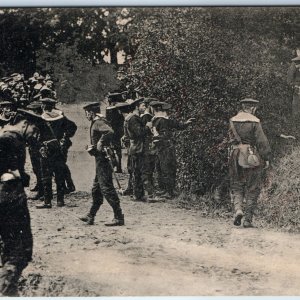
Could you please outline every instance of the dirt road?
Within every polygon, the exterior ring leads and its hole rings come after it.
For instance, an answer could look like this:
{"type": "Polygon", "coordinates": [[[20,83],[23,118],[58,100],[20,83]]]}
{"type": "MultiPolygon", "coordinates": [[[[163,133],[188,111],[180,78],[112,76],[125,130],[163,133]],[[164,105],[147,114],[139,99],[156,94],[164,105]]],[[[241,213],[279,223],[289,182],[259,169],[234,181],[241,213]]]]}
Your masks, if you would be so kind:
{"type": "MultiPolygon", "coordinates": [[[[139,203],[131,201],[129,197],[122,197],[122,206],[125,214],[126,226],[115,228],[108,228],[103,225],[112,218],[112,210],[106,202],[98,213],[94,227],[82,223],[77,217],[87,212],[91,201],[89,191],[94,173],[93,159],[82,151],[84,144],[87,140],[86,131],[88,124],[81,120],[80,110],[74,106],[67,112],[81,125],[68,160],[79,192],[66,197],[66,207],[60,208],[54,207],[50,210],[36,210],[33,201],[29,202],[34,238],[34,261],[25,269],[20,285],[22,296],[141,296],[216,295],[300,295],[300,274],[299,270],[300,252],[300,236],[259,229],[234,228],[231,220],[204,218],[200,211],[177,209],[173,202],[139,203]]],[[[126,176],[122,175],[122,184],[126,185],[126,176]]]]}

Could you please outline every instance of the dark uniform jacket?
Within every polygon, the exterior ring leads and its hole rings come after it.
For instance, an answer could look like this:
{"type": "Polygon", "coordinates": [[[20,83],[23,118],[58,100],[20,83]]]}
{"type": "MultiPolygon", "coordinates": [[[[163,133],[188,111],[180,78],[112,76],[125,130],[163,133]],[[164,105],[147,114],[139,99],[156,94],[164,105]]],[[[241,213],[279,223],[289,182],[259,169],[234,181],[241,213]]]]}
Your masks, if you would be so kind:
{"type": "Polygon", "coordinates": [[[142,153],[144,149],[144,145],[143,145],[146,132],[145,126],[144,126],[140,117],[137,113],[131,113],[125,118],[124,127],[124,133],[126,138],[127,136],[130,140],[129,155],[138,154],[138,153],[142,153]]]}
{"type": "Polygon", "coordinates": [[[41,115],[44,120],[44,122],[39,126],[41,134],[40,143],[47,146],[48,150],[49,156],[56,154],[58,155],[62,154],[60,147],[65,145],[60,144],[62,140],[69,142],[68,139],[74,136],[76,132],[77,128],[76,124],[63,115],[61,111],[53,110],[50,112],[45,112],[41,115]]]}
{"type": "MultiPolygon", "coordinates": [[[[103,115],[99,114],[97,114],[96,118],[91,122],[90,131],[90,139],[91,145],[93,145],[96,149],[98,145],[105,146],[109,146],[113,136],[114,132],[112,128],[110,126],[108,122],[104,117],[103,115]]],[[[102,152],[97,151],[95,155],[96,158],[101,159],[106,159],[104,153],[102,152]]]]}
{"type": "Polygon", "coordinates": [[[20,133],[12,131],[3,131],[0,135],[0,176],[7,172],[10,170],[19,170],[21,177],[25,174],[24,168],[26,155],[25,148],[25,143],[23,138],[20,133]]]}
{"type": "Polygon", "coordinates": [[[153,136],[151,131],[150,128],[146,127],[146,124],[152,120],[153,116],[149,113],[145,113],[140,116],[142,123],[145,128],[146,133],[145,131],[144,144],[144,152],[151,151],[152,136],[153,136]]]}
{"type": "Polygon", "coordinates": [[[176,120],[170,119],[167,117],[154,116],[152,120],[153,129],[152,130],[154,135],[154,139],[164,140],[167,141],[171,141],[172,137],[172,133],[174,129],[177,130],[182,130],[188,127],[185,123],[180,122],[176,120]]]}

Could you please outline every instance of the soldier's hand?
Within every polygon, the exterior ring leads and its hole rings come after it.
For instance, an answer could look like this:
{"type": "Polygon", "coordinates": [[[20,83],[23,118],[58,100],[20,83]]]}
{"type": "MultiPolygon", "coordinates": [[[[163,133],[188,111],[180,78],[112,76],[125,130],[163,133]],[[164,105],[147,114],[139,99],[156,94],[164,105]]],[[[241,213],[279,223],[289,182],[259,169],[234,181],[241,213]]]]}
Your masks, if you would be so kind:
{"type": "Polygon", "coordinates": [[[187,125],[193,123],[195,120],[195,118],[189,118],[186,122],[187,125]]]}
{"type": "Polygon", "coordinates": [[[266,160],[264,169],[268,169],[270,166],[270,164],[268,160],[267,162],[266,160]]]}

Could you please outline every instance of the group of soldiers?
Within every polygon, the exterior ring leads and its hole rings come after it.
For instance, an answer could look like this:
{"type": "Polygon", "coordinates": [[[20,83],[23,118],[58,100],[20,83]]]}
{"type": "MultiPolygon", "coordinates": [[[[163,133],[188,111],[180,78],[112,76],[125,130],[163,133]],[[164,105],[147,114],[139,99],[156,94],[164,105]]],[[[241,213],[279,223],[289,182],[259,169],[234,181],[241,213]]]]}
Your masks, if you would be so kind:
{"type": "MultiPolygon", "coordinates": [[[[36,194],[33,198],[42,200],[41,204],[36,205],[37,208],[51,208],[53,196],[52,179],[55,178],[57,191],[57,206],[64,206],[64,194],[76,191],[67,163],[68,148],[72,145],[71,138],[75,135],[77,128],[76,124],[67,118],[62,111],[56,108],[56,94],[49,76],[43,77],[36,73],[26,82],[22,74],[13,74],[9,77],[2,78],[0,96],[0,232],[2,246],[0,280],[0,295],[15,295],[19,276],[32,257],[32,236],[26,195],[23,187],[28,187],[30,177],[25,171],[26,146],[28,146],[33,169],[37,179],[36,194]]],[[[128,188],[121,194],[132,196],[133,201],[147,202],[156,198],[172,199],[175,195],[176,171],[176,155],[173,134],[174,130],[183,130],[193,123],[193,118],[182,123],[170,117],[171,105],[158,99],[138,96],[133,99],[126,99],[126,93],[116,92],[107,94],[109,104],[105,113],[101,111],[99,101],[83,106],[86,117],[90,122],[90,144],[86,149],[91,156],[95,157],[96,172],[92,188],[92,203],[89,212],[79,219],[91,226],[105,198],[113,209],[114,219],[105,226],[121,226],[125,224],[124,216],[120,203],[120,198],[113,184],[113,172],[122,172],[122,148],[126,148],[128,154],[127,167],[129,175],[128,188]]],[[[240,101],[241,109],[229,122],[229,163],[230,193],[234,208],[234,225],[252,228],[253,215],[262,185],[263,170],[269,167],[271,151],[268,140],[262,128],[260,120],[255,116],[259,101],[250,97],[240,101]]],[[[300,76],[300,57],[296,57],[288,75],[295,88],[293,102],[295,108],[299,103],[298,83],[300,76]]],[[[291,136],[279,135],[285,138],[295,138],[291,136]]]]}
{"type": "Polygon", "coordinates": [[[112,93],[107,96],[110,105],[106,110],[107,119],[101,114],[99,102],[95,102],[84,107],[88,119],[91,123],[91,145],[87,148],[89,153],[96,158],[96,175],[92,190],[93,203],[89,212],[80,219],[90,225],[94,224],[95,215],[103,202],[103,195],[112,207],[114,212],[114,221],[107,226],[115,226],[124,225],[124,216],[120,207],[119,200],[112,182],[112,175],[113,169],[109,167],[109,158],[106,150],[112,144],[118,155],[117,171],[121,171],[121,143],[127,148],[128,158],[127,168],[129,173],[129,179],[128,186],[122,195],[132,195],[134,201],[146,202],[156,197],[169,199],[174,197],[176,172],[176,157],[172,131],[184,129],[194,120],[190,119],[185,122],[179,122],[168,117],[168,112],[172,105],[153,98],[145,98],[141,97],[124,101],[122,93],[112,93]],[[155,186],[155,178],[158,178],[155,186]],[[153,176],[156,171],[157,176],[153,176]]]}

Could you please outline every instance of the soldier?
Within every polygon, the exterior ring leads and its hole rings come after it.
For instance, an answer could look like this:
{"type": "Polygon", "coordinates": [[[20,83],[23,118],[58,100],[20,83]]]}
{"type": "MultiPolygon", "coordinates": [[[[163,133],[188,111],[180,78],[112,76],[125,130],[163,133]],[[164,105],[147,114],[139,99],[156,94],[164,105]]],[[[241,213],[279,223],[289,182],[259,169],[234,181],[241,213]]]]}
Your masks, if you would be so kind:
{"type": "Polygon", "coordinates": [[[292,59],[292,63],[288,71],[287,80],[288,84],[292,85],[293,91],[292,112],[292,113],[294,117],[295,117],[299,116],[300,112],[300,56],[295,57],[297,58],[292,59]]]}
{"type": "MultiPolygon", "coordinates": [[[[36,185],[30,190],[33,192],[38,192],[30,199],[35,200],[41,199],[44,195],[44,193],[42,181],[41,164],[41,159],[42,159],[39,149],[40,151],[40,144],[36,142],[32,143],[29,143],[28,146],[29,153],[33,171],[36,177],[36,185]]],[[[26,109],[31,111],[38,115],[42,114],[41,102],[36,101],[29,104],[26,108],[26,109]]]]}
{"type": "Polygon", "coordinates": [[[124,225],[124,217],[120,205],[120,201],[113,184],[112,175],[112,169],[109,163],[109,161],[104,151],[104,147],[109,146],[113,136],[113,131],[108,122],[100,112],[100,106],[98,102],[90,104],[83,107],[85,111],[87,119],[91,122],[90,133],[91,144],[87,149],[90,155],[95,157],[96,167],[96,175],[93,183],[92,192],[92,196],[93,200],[92,205],[88,214],[80,219],[89,225],[93,225],[96,214],[103,203],[103,198],[104,196],[112,208],[114,213],[114,220],[110,223],[104,225],[109,226],[120,226],[124,225]]]}
{"type": "Polygon", "coordinates": [[[144,151],[143,166],[142,175],[144,187],[147,193],[148,197],[152,198],[154,191],[154,179],[153,177],[155,169],[156,160],[156,156],[152,146],[152,133],[149,127],[146,126],[147,123],[151,122],[153,116],[151,111],[150,102],[159,101],[154,98],[145,98],[144,101],[146,108],[144,113],[140,115],[142,123],[147,129],[146,130],[144,141],[144,151]]]}
{"type": "Polygon", "coordinates": [[[160,172],[159,185],[163,190],[158,193],[161,197],[170,199],[174,197],[175,186],[176,180],[176,155],[172,132],[175,130],[182,130],[187,128],[189,124],[193,123],[193,118],[188,119],[185,123],[174,120],[169,118],[166,111],[171,108],[171,105],[167,103],[158,101],[151,101],[150,104],[154,111],[154,116],[151,122],[146,125],[152,130],[153,136],[153,143],[156,154],[157,160],[157,166],[160,172]]]}
{"type": "Polygon", "coordinates": [[[255,115],[259,101],[249,98],[239,101],[242,105],[242,110],[235,116],[230,119],[230,125],[229,134],[232,143],[229,161],[229,170],[231,193],[235,211],[234,221],[234,225],[239,226],[244,215],[245,217],[243,224],[245,228],[253,227],[252,222],[253,215],[261,189],[263,167],[268,168],[271,151],[268,140],[263,131],[260,121],[255,115]],[[244,197],[246,201],[245,210],[243,210],[243,203],[244,197]]]}
{"type": "Polygon", "coordinates": [[[39,132],[37,126],[33,125],[40,118],[33,113],[19,110],[26,119],[19,119],[15,125],[3,130],[0,136],[0,237],[3,243],[3,250],[1,257],[3,265],[0,269],[0,295],[7,296],[16,296],[17,292],[17,283],[22,271],[32,259],[32,250],[33,244],[30,223],[30,219],[24,187],[29,185],[29,177],[24,170],[26,152],[25,147],[28,141],[37,139],[39,132]]]}
{"type": "Polygon", "coordinates": [[[107,97],[110,106],[107,109],[106,113],[106,117],[112,128],[114,132],[112,143],[117,154],[118,158],[118,164],[116,172],[118,173],[122,173],[121,163],[122,159],[122,154],[121,139],[124,133],[124,129],[123,127],[124,123],[124,119],[123,116],[118,110],[112,109],[114,105],[118,102],[124,102],[123,95],[122,93],[110,93],[107,97]]]}
{"type": "Polygon", "coordinates": [[[0,128],[4,127],[6,125],[11,123],[15,114],[13,110],[13,105],[11,102],[7,101],[3,101],[1,102],[0,103],[0,128]]]}
{"type": "Polygon", "coordinates": [[[143,168],[144,150],[144,141],[146,134],[146,129],[141,120],[140,115],[144,113],[146,108],[144,101],[144,98],[140,98],[133,101],[131,105],[134,109],[133,108],[133,112],[129,113],[125,120],[124,125],[124,133],[126,137],[130,140],[129,152],[128,153],[130,157],[130,162],[132,170],[132,182],[134,197],[134,201],[140,201],[144,202],[146,201],[143,182],[142,175],[143,168]]]}
{"type": "Polygon", "coordinates": [[[65,182],[65,170],[66,166],[65,161],[65,155],[63,152],[61,143],[63,139],[70,138],[75,134],[77,128],[75,124],[64,117],[63,113],[61,111],[55,110],[53,108],[56,102],[54,99],[46,98],[41,100],[43,112],[42,117],[44,121],[44,125],[41,129],[41,138],[40,140],[42,145],[40,151],[42,157],[41,162],[42,176],[42,180],[44,192],[44,204],[35,206],[38,208],[51,208],[52,204],[51,202],[53,198],[52,185],[52,174],[54,174],[57,188],[57,206],[60,207],[64,206],[65,182]]]}
{"type": "Polygon", "coordinates": [[[49,79],[47,81],[46,79],[45,85],[41,88],[39,93],[41,96],[41,98],[49,98],[56,99],[56,93],[53,87],[53,81],[49,79]]]}

